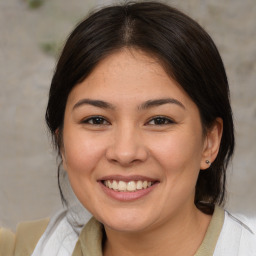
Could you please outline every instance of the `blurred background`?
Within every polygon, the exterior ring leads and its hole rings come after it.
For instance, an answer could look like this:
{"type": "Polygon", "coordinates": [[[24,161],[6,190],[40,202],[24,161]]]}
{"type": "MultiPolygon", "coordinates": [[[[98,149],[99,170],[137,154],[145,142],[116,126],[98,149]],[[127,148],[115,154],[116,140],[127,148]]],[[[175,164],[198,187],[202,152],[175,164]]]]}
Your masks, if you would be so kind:
{"type": "MultiPolygon", "coordinates": [[[[85,17],[87,13],[96,7],[120,1],[66,0],[0,0],[0,226],[8,227],[14,229],[19,221],[38,219],[49,216],[62,207],[57,186],[57,172],[56,155],[51,146],[51,142],[44,121],[44,116],[49,86],[56,62],[56,56],[66,38],[78,21],[85,17]]],[[[256,213],[256,171],[255,166],[256,152],[256,0],[179,0],[164,1],[182,10],[201,24],[210,34],[220,50],[230,82],[231,96],[235,122],[237,146],[233,163],[228,172],[228,199],[226,207],[234,212],[240,212],[251,215],[256,213]]]]}

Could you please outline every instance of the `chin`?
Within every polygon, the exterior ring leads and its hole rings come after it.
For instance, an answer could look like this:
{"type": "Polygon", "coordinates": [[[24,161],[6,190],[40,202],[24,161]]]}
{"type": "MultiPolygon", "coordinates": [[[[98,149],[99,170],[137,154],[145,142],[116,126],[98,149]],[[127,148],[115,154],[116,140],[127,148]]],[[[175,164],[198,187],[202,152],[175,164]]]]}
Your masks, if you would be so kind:
{"type": "Polygon", "coordinates": [[[104,216],[103,218],[98,218],[99,221],[106,227],[113,230],[120,232],[140,232],[148,228],[153,222],[153,220],[150,220],[146,218],[146,216],[140,213],[139,215],[137,214],[124,214],[120,213],[118,214],[112,214],[108,217],[104,216]]]}
{"type": "Polygon", "coordinates": [[[117,222],[113,223],[107,223],[103,224],[106,229],[106,227],[112,230],[114,230],[118,232],[122,232],[135,233],[140,232],[144,230],[145,230],[148,225],[144,225],[143,223],[134,223],[126,222],[128,223],[121,222],[123,223],[117,222]]]}

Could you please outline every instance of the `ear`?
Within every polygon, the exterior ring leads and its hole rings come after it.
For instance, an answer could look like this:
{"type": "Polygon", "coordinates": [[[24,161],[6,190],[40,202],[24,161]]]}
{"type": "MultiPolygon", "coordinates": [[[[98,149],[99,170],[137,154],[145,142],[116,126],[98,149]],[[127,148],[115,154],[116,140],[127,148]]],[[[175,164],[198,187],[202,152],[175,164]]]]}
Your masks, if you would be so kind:
{"type": "Polygon", "coordinates": [[[209,130],[207,132],[206,137],[205,135],[203,154],[202,152],[201,166],[200,164],[201,170],[203,170],[209,168],[211,164],[216,158],[218,154],[220,146],[223,130],[223,120],[220,118],[216,118],[215,122],[213,124],[209,130]]]}

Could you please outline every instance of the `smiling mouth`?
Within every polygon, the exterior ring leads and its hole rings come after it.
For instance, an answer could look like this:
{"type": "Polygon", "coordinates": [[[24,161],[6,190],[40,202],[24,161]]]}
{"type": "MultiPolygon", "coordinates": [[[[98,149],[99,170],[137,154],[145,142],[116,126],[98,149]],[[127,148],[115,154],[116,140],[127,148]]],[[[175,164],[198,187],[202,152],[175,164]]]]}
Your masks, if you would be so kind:
{"type": "Polygon", "coordinates": [[[135,192],[137,191],[146,189],[154,185],[157,182],[149,181],[145,181],[141,180],[135,181],[127,181],[129,182],[114,180],[105,180],[101,182],[105,185],[103,186],[105,186],[110,189],[119,192],[135,192]]]}

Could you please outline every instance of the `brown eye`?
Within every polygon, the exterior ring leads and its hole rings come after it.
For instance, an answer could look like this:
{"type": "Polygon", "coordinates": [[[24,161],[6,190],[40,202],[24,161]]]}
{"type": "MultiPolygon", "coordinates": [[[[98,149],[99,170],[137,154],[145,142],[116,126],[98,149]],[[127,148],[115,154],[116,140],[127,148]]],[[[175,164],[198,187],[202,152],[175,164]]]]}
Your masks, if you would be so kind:
{"type": "Polygon", "coordinates": [[[86,119],[81,122],[85,124],[96,125],[107,125],[111,124],[103,117],[99,116],[93,116],[95,117],[91,117],[86,119]]]}
{"type": "Polygon", "coordinates": [[[154,118],[153,118],[146,124],[151,125],[164,125],[173,124],[174,122],[174,121],[166,117],[156,117],[154,118]]]}

